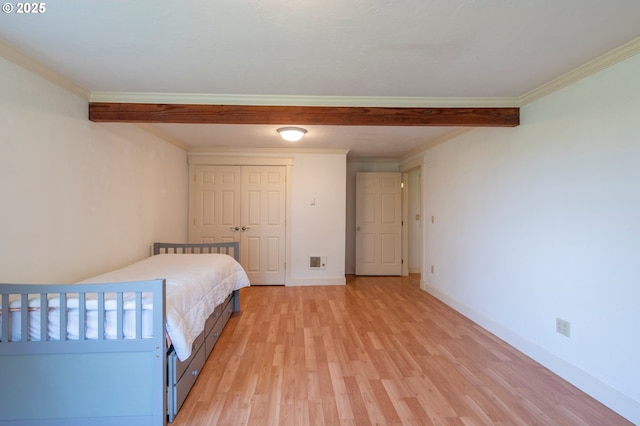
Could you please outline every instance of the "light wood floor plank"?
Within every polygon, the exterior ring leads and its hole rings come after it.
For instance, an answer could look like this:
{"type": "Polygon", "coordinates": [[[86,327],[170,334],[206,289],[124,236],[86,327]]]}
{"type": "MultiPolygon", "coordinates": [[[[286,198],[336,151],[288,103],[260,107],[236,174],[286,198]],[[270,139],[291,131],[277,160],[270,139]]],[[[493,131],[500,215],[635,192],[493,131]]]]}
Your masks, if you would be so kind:
{"type": "Polygon", "coordinates": [[[631,425],[627,421],[461,315],[419,289],[419,276],[404,277],[350,277],[347,286],[290,287],[257,286],[241,290],[242,311],[232,316],[173,425],[448,425],[631,425]]]}

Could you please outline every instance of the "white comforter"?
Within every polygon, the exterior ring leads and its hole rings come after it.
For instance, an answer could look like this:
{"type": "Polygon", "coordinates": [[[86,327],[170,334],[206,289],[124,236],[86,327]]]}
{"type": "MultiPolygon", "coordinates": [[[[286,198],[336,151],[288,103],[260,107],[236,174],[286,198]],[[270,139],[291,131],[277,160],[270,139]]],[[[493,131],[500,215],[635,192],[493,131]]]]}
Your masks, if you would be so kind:
{"type": "Polygon", "coordinates": [[[179,360],[185,360],[190,356],[193,342],[204,329],[205,322],[216,306],[224,301],[231,291],[249,286],[249,280],[242,266],[230,256],[222,254],[159,254],[121,269],[97,276],[80,283],[104,283],[147,280],[161,278],[166,280],[166,328],[179,360]]]}

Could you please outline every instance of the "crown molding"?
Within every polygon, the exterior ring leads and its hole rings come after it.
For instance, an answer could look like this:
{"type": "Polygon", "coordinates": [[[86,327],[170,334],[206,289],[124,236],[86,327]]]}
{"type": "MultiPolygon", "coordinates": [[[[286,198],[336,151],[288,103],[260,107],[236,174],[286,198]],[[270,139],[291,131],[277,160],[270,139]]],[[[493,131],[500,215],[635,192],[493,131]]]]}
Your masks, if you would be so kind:
{"type": "Polygon", "coordinates": [[[90,99],[90,92],[79,85],[70,79],[24,54],[14,47],[0,40],[0,56],[28,71],[74,94],[87,101],[90,99]]]}
{"type": "Polygon", "coordinates": [[[350,150],[348,149],[316,149],[294,148],[253,148],[209,147],[196,147],[188,150],[186,154],[190,157],[205,156],[210,156],[214,154],[218,156],[254,156],[257,154],[267,156],[271,155],[276,156],[281,156],[284,154],[294,155],[292,154],[318,154],[341,155],[347,155],[350,150]]]}
{"type": "Polygon", "coordinates": [[[288,154],[280,152],[278,155],[259,155],[241,152],[227,153],[211,152],[213,153],[202,153],[198,155],[187,154],[187,162],[189,166],[194,165],[260,165],[283,166],[293,166],[294,158],[288,154]]]}
{"type": "Polygon", "coordinates": [[[399,162],[398,158],[392,157],[366,157],[350,156],[346,159],[348,164],[363,163],[373,163],[388,164],[392,164],[397,165],[399,162]]]}
{"type": "Polygon", "coordinates": [[[161,104],[221,105],[276,106],[377,107],[413,107],[417,108],[476,107],[518,107],[518,98],[457,98],[435,97],[384,97],[362,96],[306,96],[284,95],[247,95],[213,94],[165,93],[119,92],[92,92],[90,98],[91,103],[128,103],[161,104]]]}
{"type": "Polygon", "coordinates": [[[640,53],[640,37],[639,37],[616,48],[575,69],[552,80],[535,89],[528,92],[518,98],[519,106],[525,105],[570,85],[589,76],[616,64],[640,53]]]}

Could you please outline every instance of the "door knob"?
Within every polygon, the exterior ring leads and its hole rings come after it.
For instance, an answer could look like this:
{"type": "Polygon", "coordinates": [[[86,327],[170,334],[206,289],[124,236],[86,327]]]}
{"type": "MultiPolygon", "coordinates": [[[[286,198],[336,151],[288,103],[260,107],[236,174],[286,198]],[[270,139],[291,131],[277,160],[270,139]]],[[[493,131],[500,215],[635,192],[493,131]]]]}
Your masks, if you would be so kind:
{"type": "Polygon", "coordinates": [[[360,231],[360,227],[358,226],[356,229],[356,231],[360,231]]]}
{"type": "Polygon", "coordinates": [[[251,228],[247,227],[244,227],[244,225],[241,229],[242,229],[242,231],[248,230],[251,228]]]}
{"type": "Polygon", "coordinates": [[[238,231],[240,228],[236,226],[237,227],[230,227],[229,229],[233,231],[238,231]]]}

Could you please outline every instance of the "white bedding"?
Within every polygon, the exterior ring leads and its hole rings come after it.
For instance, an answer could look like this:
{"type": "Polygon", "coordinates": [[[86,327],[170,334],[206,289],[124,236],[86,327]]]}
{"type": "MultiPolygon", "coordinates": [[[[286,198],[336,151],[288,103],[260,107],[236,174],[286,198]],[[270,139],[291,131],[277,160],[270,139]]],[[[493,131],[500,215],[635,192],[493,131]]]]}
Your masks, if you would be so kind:
{"type": "MultiPolygon", "coordinates": [[[[123,268],[82,281],[78,284],[97,283],[108,283],[149,280],[161,278],[166,280],[166,329],[177,356],[181,361],[190,357],[192,345],[195,339],[204,329],[205,322],[216,306],[223,302],[232,291],[249,286],[249,280],[243,268],[230,256],[222,254],[159,254],[123,268]]],[[[90,339],[97,337],[97,301],[87,294],[86,336],[90,339]]],[[[135,313],[133,300],[125,296],[124,303],[124,337],[129,338],[135,335],[135,313]]],[[[55,312],[59,304],[58,298],[54,296],[48,300],[49,310],[48,332],[51,340],[59,339],[59,315],[55,312]]],[[[30,314],[30,339],[39,341],[40,299],[35,297],[29,300],[30,314]]],[[[68,339],[77,339],[78,321],[77,309],[78,303],[77,298],[67,298],[68,318],[68,339]]],[[[105,335],[107,339],[115,337],[115,300],[105,300],[105,310],[109,310],[105,317],[105,335]]],[[[152,303],[148,294],[143,299],[143,338],[151,333],[150,314],[152,303]]],[[[12,336],[17,339],[20,334],[19,320],[12,318],[12,336]]],[[[10,306],[12,311],[20,306],[20,299],[12,300],[10,306]]]]}

